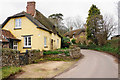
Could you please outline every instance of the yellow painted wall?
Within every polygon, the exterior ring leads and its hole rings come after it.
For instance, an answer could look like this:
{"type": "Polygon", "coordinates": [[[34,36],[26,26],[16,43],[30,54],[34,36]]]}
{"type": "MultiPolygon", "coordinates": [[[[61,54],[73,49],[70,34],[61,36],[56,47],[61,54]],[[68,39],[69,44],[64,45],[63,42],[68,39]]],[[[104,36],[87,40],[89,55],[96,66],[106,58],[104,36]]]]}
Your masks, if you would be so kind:
{"type": "Polygon", "coordinates": [[[27,18],[25,17],[20,17],[21,19],[21,29],[15,30],[14,31],[15,25],[15,19],[17,18],[13,18],[9,20],[3,28],[4,29],[8,30],[17,38],[21,40],[18,44],[18,50],[21,52],[25,52],[26,50],[27,49],[23,49],[24,45],[24,37],[21,36],[26,35],[34,35],[32,36],[31,37],[31,49],[40,49],[41,51],[44,50],[50,50],[51,48],[50,43],[51,45],[51,39],[55,40],[54,44],[53,47],[54,45],[53,49],[61,48],[61,38],[59,36],[52,33],[51,34],[48,32],[44,30],[37,28],[35,27],[38,27],[27,18]],[[44,37],[47,37],[47,44],[48,48],[44,48],[44,37]],[[59,39],[59,43],[57,46],[57,39],[59,39]]]}

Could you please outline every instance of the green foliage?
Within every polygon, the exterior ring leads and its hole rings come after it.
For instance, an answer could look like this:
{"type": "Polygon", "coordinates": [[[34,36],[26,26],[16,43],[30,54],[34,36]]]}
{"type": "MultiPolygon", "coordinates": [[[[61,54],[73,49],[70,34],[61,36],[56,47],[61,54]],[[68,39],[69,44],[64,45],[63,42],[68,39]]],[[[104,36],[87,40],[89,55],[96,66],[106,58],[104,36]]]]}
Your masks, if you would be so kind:
{"type": "Polygon", "coordinates": [[[56,54],[61,54],[63,52],[57,51],[44,51],[43,54],[44,55],[56,54]]]}
{"type": "Polygon", "coordinates": [[[98,45],[98,35],[96,34],[100,34],[97,32],[101,31],[99,29],[101,28],[99,28],[102,23],[103,25],[103,18],[101,14],[100,16],[100,10],[95,6],[97,5],[92,5],[89,11],[89,12],[86,23],[87,25],[87,39],[91,40],[92,41],[97,45],[98,45]]]}
{"type": "Polygon", "coordinates": [[[40,52],[40,50],[29,50],[30,53],[36,53],[40,52]]]}
{"type": "Polygon", "coordinates": [[[53,61],[64,61],[64,59],[60,58],[55,58],[51,57],[53,58],[46,58],[46,60],[53,61]]]}
{"type": "Polygon", "coordinates": [[[48,17],[54,19],[59,19],[63,20],[62,16],[63,18],[63,14],[59,13],[55,14],[53,14],[48,17]]]}
{"type": "Polygon", "coordinates": [[[55,13],[57,14],[53,14],[48,17],[48,18],[55,26],[56,31],[62,36],[66,33],[68,29],[67,28],[62,21],[63,21],[63,14],[59,13],[55,13]]]}
{"type": "Polygon", "coordinates": [[[95,15],[100,15],[100,10],[95,6],[97,5],[92,4],[92,5],[89,11],[88,17],[91,17],[95,15]]]}
{"type": "Polygon", "coordinates": [[[70,39],[66,37],[63,37],[62,40],[62,48],[66,48],[64,47],[68,48],[69,48],[69,47],[71,44],[70,39]]]}
{"type": "Polygon", "coordinates": [[[72,39],[72,43],[75,44],[76,44],[76,39],[72,39]]]}
{"type": "Polygon", "coordinates": [[[69,51],[64,51],[64,52],[66,56],[70,56],[69,51]]]}
{"type": "Polygon", "coordinates": [[[3,56],[5,53],[6,55],[15,54],[19,53],[19,51],[7,48],[2,48],[2,52],[3,56]]]}
{"type": "Polygon", "coordinates": [[[1,72],[2,70],[2,78],[6,78],[10,76],[10,75],[14,75],[16,73],[21,71],[23,69],[20,67],[2,67],[0,70],[1,72]]]}
{"type": "Polygon", "coordinates": [[[119,54],[120,56],[120,45],[118,45],[118,44],[120,40],[120,39],[116,40],[112,40],[108,41],[105,45],[101,46],[96,45],[92,43],[89,43],[89,45],[79,45],[80,48],[85,49],[91,49],[101,51],[103,51],[115,54],[119,54]]]}
{"type": "Polygon", "coordinates": [[[54,55],[58,54],[62,54],[63,53],[67,56],[69,56],[69,51],[59,51],[55,50],[57,51],[44,51],[43,54],[46,55],[54,54],[54,55]]]}

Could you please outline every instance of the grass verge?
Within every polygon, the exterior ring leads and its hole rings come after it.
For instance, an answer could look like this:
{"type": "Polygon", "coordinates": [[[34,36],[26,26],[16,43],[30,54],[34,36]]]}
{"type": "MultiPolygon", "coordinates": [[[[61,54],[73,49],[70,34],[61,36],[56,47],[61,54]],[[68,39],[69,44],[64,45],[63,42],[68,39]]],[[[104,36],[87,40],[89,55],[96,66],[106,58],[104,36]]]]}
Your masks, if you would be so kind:
{"type": "Polygon", "coordinates": [[[5,79],[11,76],[12,75],[13,75],[23,70],[22,69],[21,67],[2,67],[0,70],[0,71],[2,74],[2,79],[5,79]]]}

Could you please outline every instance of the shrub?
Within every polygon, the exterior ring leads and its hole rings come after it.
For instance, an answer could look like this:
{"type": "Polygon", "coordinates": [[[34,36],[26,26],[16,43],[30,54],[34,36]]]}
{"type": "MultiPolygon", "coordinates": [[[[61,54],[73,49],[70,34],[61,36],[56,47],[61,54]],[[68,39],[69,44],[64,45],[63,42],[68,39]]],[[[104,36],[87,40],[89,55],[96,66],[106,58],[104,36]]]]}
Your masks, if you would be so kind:
{"type": "Polygon", "coordinates": [[[62,40],[62,48],[65,48],[66,46],[68,49],[71,44],[70,39],[66,37],[63,37],[62,40]]]}
{"type": "Polygon", "coordinates": [[[5,55],[16,54],[20,52],[17,50],[15,50],[7,48],[2,48],[2,55],[5,55]]]}
{"type": "Polygon", "coordinates": [[[37,50],[33,49],[35,50],[29,50],[30,53],[39,53],[40,51],[41,50],[37,50]]]}
{"type": "Polygon", "coordinates": [[[73,39],[71,40],[73,44],[76,44],[76,39],[73,39]]]}
{"type": "Polygon", "coordinates": [[[46,55],[55,54],[59,54],[63,52],[58,51],[44,51],[43,54],[46,55]]]}
{"type": "Polygon", "coordinates": [[[66,56],[70,56],[69,51],[64,51],[64,53],[66,56]]]}

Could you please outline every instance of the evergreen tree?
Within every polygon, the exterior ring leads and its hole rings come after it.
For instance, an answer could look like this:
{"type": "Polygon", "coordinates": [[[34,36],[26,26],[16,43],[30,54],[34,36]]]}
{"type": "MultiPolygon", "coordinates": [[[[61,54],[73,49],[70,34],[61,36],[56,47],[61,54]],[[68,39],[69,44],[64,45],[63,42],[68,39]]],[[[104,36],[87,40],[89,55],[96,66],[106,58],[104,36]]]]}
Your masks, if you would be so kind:
{"type": "Polygon", "coordinates": [[[100,15],[100,10],[95,6],[97,5],[92,5],[89,11],[89,12],[86,23],[87,27],[87,39],[92,41],[93,42],[97,45],[98,45],[98,34],[101,34],[101,32],[100,32],[102,28],[103,22],[103,17],[104,16],[100,15]]]}

